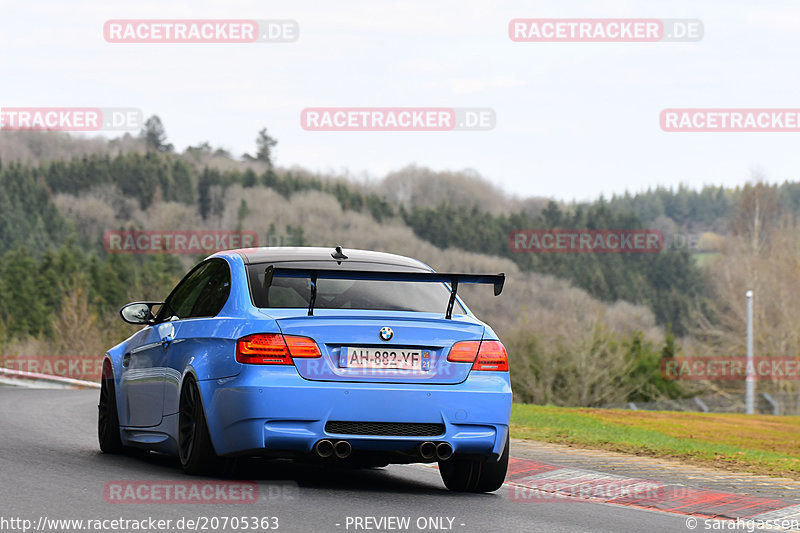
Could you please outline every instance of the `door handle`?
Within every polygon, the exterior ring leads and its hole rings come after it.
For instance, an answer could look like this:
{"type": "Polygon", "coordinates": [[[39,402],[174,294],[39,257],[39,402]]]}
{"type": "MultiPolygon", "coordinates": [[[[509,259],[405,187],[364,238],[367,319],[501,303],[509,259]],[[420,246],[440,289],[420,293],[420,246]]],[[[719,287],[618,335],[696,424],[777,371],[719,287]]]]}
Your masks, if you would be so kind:
{"type": "Polygon", "coordinates": [[[125,353],[123,358],[122,365],[124,367],[128,367],[130,363],[131,355],[130,351],[129,353],[125,353]]]}
{"type": "Polygon", "coordinates": [[[174,339],[172,335],[167,335],[161,339],[161,341],[163,348],[167,348],[168,347],[170,343],[172,343],[174,339]]]}

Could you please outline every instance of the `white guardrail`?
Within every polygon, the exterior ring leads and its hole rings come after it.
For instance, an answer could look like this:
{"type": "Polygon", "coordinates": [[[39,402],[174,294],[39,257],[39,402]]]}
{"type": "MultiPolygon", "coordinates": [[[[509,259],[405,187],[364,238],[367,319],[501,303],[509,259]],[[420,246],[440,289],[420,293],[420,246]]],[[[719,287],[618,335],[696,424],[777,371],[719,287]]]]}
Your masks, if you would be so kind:
{"type": "Polygon", "coordinates": [[[53,386],[57,387],[78,388],[100,388],[100,384],[95,382],[88,381],[46,374],[16,370],[0,367],[0,383],[5,383],[11,385],[30,387],[53,386]]]}

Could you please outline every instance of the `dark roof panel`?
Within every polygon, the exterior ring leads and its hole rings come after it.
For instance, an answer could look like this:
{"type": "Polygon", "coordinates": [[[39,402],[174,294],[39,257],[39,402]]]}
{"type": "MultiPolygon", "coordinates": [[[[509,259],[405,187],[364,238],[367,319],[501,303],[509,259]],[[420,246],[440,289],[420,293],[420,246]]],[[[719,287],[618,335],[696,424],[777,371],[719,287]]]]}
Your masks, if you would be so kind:
{"type": "MultiPolygon", "coordinates": [[[[245,264],[253,264],[269,262],[304,261],[320,261],[329,262],[333,265],[337,265],[337,260],[330,255],[334,252],[334,248],[312,247],[263,247],[232,250],[225,253],[235,253],[241,256],[245,264]]],[[[418,260],[390,253],[343,248],[343,253],[348,256],[348,260],[341,260],[343,266],[349,262],[372,263],[402,267],[409,267],[429,271],[428,267],[418,260]]]]}

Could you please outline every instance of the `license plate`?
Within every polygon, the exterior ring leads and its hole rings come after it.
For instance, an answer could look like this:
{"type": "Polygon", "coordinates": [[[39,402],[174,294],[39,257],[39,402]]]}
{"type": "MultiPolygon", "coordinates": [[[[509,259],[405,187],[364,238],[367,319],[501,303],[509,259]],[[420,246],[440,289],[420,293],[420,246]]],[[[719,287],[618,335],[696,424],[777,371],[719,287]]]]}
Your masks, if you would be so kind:
{"type": "Polygon", "coordinates": [[[349,347],[343,350],[346,354],[346,367],[356,369],[388,369],[426,371],[430,369],[430,351],[414,349],[391,348],[349,347]]]}

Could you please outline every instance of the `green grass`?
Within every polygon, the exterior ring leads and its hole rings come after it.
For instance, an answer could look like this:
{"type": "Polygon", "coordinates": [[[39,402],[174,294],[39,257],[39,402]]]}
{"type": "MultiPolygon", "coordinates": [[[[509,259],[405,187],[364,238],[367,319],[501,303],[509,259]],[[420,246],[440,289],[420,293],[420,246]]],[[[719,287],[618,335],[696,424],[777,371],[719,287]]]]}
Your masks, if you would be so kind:
{"type": "Polygon", "coordinates": [[[655,412],[568,408],[515,404],[512,409],[511,426],[511,437],[567,444],[658,457],[670,457],[701,465],[800,479],[800,417],[751,416],[734,414],[709,414],[674,412],[655,412]]]}
{"type": "Polygon", "coordinates": [[[699,267],[705,267],[711,264],[718,258],[722,257],[722,254],[715,252],[698,252],[691,255],[695,258],[699,267]]]}

